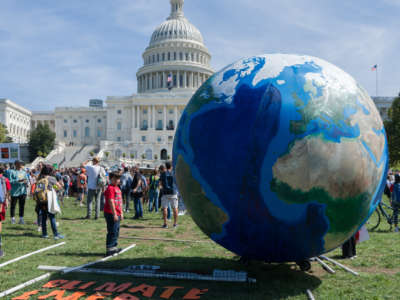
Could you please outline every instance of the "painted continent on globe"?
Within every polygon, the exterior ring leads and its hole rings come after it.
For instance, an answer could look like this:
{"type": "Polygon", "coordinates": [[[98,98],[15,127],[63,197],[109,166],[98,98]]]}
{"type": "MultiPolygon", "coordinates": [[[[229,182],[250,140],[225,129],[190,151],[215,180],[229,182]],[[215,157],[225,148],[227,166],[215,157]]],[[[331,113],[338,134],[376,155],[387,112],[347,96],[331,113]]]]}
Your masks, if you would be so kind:
{"type": "Polygon", "coordinates": [[[194,95],[182,115],[174,141],[173,158],[178,186],[187,207],[197,225],[216,242],[238,255],[273,262],[298,261],[324,253],[339,246],[355,233],[374,211],[382,195],[388,164],[387,144],[383,124],[374,103],[363,88],[349,75],[332,64],[314,57],[293,55],[271,54],[244,59],[227,67],[213,75],[194,95]]]}

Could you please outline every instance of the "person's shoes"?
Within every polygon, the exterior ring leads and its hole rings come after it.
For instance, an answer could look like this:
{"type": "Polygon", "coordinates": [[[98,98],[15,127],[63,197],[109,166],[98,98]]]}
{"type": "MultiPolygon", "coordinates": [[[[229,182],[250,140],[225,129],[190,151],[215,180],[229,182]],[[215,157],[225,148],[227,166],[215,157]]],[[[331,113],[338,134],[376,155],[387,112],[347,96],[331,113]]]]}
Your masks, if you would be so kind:
{"type": "Polygon", "coordinates": [[[42,235],[41,238],[48,239],[50,237],[47,235],[42,235]]]}
{"type": "Polygon", "coordinates": [[[23,218],[20,218],[19,223],[19,224],[24,225],[25,223],[23,218]]]}
{"type": "Polygon", "coordinates": [[[178,224],[174,224],[173,227],[176,228],[178,227],[178,224]]]}
{"type": "Polygon", "coordinates": [[[98,216],[94,216],[96,217],[93,219],[97,220],[98,218],[98,216]]]}
{"type": "Polygon", "coordinates": [[[165,229],[169,227],[167,226],[169,225],[165,224],[161,227],[164,228],[165,228],[165,229]]]}
{"type": "Polygon", "coordinates": [[[78,205],[81,207],[85,206],[81,203],[78,205]]]}
{"type": "Polygon", "coordinates": [[[90,216],[86,216],[85,219],[91,219],[91,217],[90,216]]]}
{"type": "Polygon", "coordinates": [[[138,216],[133,216],[135,217],[131,218],[136,220],[140,218],[138,216]]]}
{"type": "Polygon", "coordinates": [[[399,232],[400,231],[399,227],[396,227],[394,230],[394,232],[399,232]]]}
{"type": "Polygon", "coordinates": [[[4,257],[5,255],[4,251],[2,250],[0,250],[0,257],[4,257]]]}
{"type": "Polygon", "coordinates": [[[116,254],[122,251],[122,248],[118,248],[116,249],[107,251],[105,256],[108,257],[106,256],[111,256],[116,254]]]}
{"type": "Polygon", "coordinates": [[[64,239],[64,236],[59,234],[55,236],[54,235],[54,240],[64,239]]]}
{"type": "Polygon", "coordinates": [[[42,227],[40,226],[38,226],[37,231],[40,232],[42,231],[42,227]]]}
{"type": "Polygon", "coordinates": [[[16,222],[14,217],[12,217],[11,220],[11,224],[15,224],[16,222]]]}

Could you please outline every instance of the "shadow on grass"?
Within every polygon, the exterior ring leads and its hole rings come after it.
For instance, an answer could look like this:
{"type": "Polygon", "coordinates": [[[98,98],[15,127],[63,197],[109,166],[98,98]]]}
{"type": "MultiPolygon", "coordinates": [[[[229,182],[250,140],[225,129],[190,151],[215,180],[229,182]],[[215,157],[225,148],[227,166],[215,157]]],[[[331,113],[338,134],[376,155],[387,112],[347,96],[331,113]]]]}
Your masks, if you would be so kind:
{"type": "Polygon", "coordinates": [[[87,219],[85,215],[84,217],[74,217],[76,218],[62,217],[59,219],[63,220],[69,220],[73,221],[80,220],[85,220],[87,219]]]}
{"type": "MultiPolygon", "coordinates": [[[[99,285],[105,282],[113,282],[122,283],[131,282],[133,286],[137,286],[143,283],[159,287],[154,295],[154,299],[158,299],[159,295],[163,292],[163,287],[170,286],[179,286],[183,288],[176,291],[174,295],[169,299],[182,299],[185,294],[192,288],[204,289],[209,289],[201,298],[202,300],[209,299],[235,299],[239,300],[250,299],[283,299],[299,295],[305,295],[307,289],[314,290],[321,284],[321,280],[311,274],[300,271],[294,264],[276,264],[252,263],[248,265],[244,265],[235,260],[229,259],[194,257],[177,257],[155,258],[147,257],[149,258],[125,259],[114,259],[114,260],[96,264],[95,268],[120,270],[133,265],[153,265],[160,266],[160,270],[166,272],[188,272],[211,275],[214,269],[242,271],[247,271],[249,277],[257,279],[256,283],[227,282],[205,281],[140,278],[129,276],[108,275],[81,273],[74,273],[62,275],[55,273],[51,279],[67,279],[83,281],[97,281],[99,285]]],[[[136,293],[135,296],[142,300],[140,293],[136,293]]]]}
{"type": "Polygon", "coordinates": [[[138,229],[146,229],[151,228],[158,229],[162,228],[162,225],[158,226],[151,226],[135,225],[130,225],[124,224],[120,226],[122,227],[121,228],[138,229]]]}
{"type": "Polygon", "coordinates": [[[23,237],[21,236],[30,237],[34,237],[39,238],[42,236],[36,231],[35,233],[31,232],[26,232],[19,234],[11,234],[7,232],[3,233],[3,236],[6,237],[23,237]]]}

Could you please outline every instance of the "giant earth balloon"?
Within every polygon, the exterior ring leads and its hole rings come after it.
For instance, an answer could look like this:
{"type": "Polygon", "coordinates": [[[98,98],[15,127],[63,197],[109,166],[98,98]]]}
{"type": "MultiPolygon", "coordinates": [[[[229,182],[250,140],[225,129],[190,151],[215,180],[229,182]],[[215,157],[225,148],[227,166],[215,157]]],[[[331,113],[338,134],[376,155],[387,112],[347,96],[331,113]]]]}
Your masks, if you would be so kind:
{"type": "Polygon", "coordinates": [[[355,233],[374,211],[382,196],[388,164],[387,141],[382,121],[374,103],[363,88],[349,75],[337,67],[325,61],[314,57],[293,55],[271,54],[243,59],[219,71],[203,84],[190,100],[180,120],[174,142],[173,159],[178,187],[191,216],[200,228],[217,243],[243,257],[273,262],[300,261],[325,253],[339,246],[355,233]]]}

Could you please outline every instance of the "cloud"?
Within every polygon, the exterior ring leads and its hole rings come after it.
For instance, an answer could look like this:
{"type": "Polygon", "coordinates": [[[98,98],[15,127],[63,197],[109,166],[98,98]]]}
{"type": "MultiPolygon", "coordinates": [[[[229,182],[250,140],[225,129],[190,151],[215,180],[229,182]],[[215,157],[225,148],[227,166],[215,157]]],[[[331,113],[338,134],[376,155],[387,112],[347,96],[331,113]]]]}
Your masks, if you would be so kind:
{"type": "MultiPolygon", "coordinates": [[[[119,0],[55,1],[5,0],[0,2],[0,69],[0,97],[7,97],[31,109],[52,109],[56,106],[85,105],[90,98],[104,98],[114,95],[130,95],[136,91],[136,72],[143,64],[141,55],[148,45],[152,31],[170,15],[170,5],[168,0],[119,0]]],[[[245,56],[275,52],[307,54],[323,58],[339,66],[356,78],[371,94],[375,94],[375,75],[369,68],[376,63],[379,67],[380,90],[382,95],[397,95],[400,87],[398,83],[400,62],[397,58],[400,41],[397,37],[400,26],[398,15],[399,0],[373,0],[343,2],[307,0],[303,1],[285,0],[220,0],[216,1],[185,1],[185,16],[201,31],[212,56],[212,67],[217,70],[245,56]]]]}

